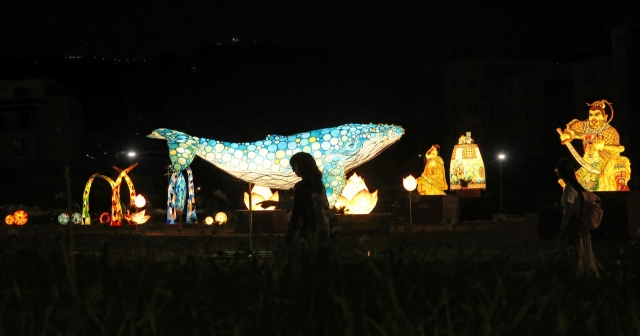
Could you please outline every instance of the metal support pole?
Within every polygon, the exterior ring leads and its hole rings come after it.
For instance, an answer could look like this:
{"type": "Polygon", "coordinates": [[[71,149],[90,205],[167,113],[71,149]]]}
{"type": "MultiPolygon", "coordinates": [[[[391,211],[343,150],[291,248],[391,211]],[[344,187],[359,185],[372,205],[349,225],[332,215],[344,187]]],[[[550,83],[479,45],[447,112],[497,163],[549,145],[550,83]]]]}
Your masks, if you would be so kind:
{"type": "Polygon", "coordinates": [[[500,167],[500,212],[503,213],[504,213],[503,206],[503,187],[502,168],[502,163],[501,161],[499,165],[500,167]]]}
{"type": "Polygon", "coordinates": [[[252,250],[253,252],[252,241],[252,212],[253,214],[252,207],[252,183],[249,182],[249,231],[249,252],[250,254],[252,250]]]}
{"type": "Polygon", "coordinates": [[[411,228],[412,225],[412,198],[411,191],[409,191],[409,208],[410,216],[410,220],[409,224],[411,228]]]}

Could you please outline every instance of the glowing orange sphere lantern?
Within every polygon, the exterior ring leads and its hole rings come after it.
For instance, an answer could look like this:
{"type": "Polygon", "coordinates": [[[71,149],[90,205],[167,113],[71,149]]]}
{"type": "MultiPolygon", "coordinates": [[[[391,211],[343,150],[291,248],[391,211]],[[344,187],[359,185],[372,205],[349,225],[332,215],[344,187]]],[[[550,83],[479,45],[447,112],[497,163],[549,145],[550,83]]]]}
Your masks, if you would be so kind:
{"type": "Polygon", "coordinates": [[[13,215],[11,214],[10,214],[5,217],[5,224],[9,225],[13,225],[15,223],[15,219],[13,215]]]}
{"type": "Polygon", "coordinates": [[[205,218],[204,223],[207,225],[211,225],[215,222],[214,221],[213,217],[209,216],[205,218]]]}
{"type": "Polygon", "coordinates": [[[22,210],[18,210],[13,213],[14,220],[14,224],[21,226],[22,225],[26,224],[28,220],[28,215],[26,211],[22,210]]]}

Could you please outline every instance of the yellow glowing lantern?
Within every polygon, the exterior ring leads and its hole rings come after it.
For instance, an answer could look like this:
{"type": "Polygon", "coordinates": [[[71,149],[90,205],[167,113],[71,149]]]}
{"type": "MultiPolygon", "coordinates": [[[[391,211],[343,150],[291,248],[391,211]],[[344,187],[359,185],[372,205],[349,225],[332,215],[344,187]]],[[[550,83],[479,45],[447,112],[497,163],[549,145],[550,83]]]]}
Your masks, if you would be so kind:
{"type": "Polygon", "coordinates": [[[584,120],[575,119],[568,123],[564,131],[559,128],[555,130],[560,134],[560,143],[565,145],[574,158],[580,165],[576,173],[576,177],[579,183],[588,191],[630,191],[628,183],[631,177],[630,160],[621,154],[626,148],[620,144],[620,134],[611,124],[614,114],[613,104],[605,100],[600,100],[586,105],[589,106],[588,119],[584,120]],[[583,152],[582,157],[576,150],[570,141],[581,140],[583,152]],[[610,112],[610,118],[607,109],[608,105],[610,112]]]}
{"type": "Polygon", "coordinates": [[[209,216],[204,219],[204,223],[207,225],[211,225],[215,222],[214,221],[213,217],[209,216]]]}
{"type": "Polygon", "coordinates": [[[123,216],[130,224],[133,223],[132,225],[135,225],[142,224],[148,221],[148,219],[152,216],[146,215],[145,214],[145,210],[131,214],[129,213],[123,215],[123,216]]]}
{"type": "Polygon", "coordinates": [[[220,225],[222,225],[226,223],[227,221],[227,215],[223,212],[218,212],[215,216],[215,222],[220,225]]]}
{"type": "Polygon", "coordinates": [[[18,210],[13,213],[14,220],[14,224],[22,226],[20,225],[22,225],[26,224],[28,220],[28,215],[26,211],[22,210],[18,210]]]}
{"type": "MultiPolygon", "coordinates": [[[[275,206],[264,208],[256,204],[266,200],[278,202],[279,200],[279,196],[277,190],[273,195],[269,188],[256,185],[255,184],[251,191],[251,201],[252,203],[251,210],[274,210],[275,206]]],[[[244,196],[244,202],[249,210],[249,195],[245,191],[244,196]]]]}
{"type": "Polygon", "coordinates": [[[138,208],[142,208],[146,205],[146,201],[144,197],[140,194],[139,194],[135,197],[135,201],[134,202],[136,207],[138,208]]]}
{"type": "Polygon", "coordinates": [[[473,189],[486,189],[486,182],[485,169],[478,145],[474,143],[474,141],[471,137],[471,132],[466,132],[466,135],[461,136],[457,145],[455,145],[452,154],[450,168],[450,190],[473,189]]]}
{"type": "Polygon", "coordinates": [[[342,193],[335,204],[335,208],[339,210],[344,209],[344,214],[368,214],[372,211],[378,201],[377,190],[372,193],[370,193],[363,179],[355,173],[348,179],[342,193]]]}
{"type": "Polygon", "coordinates": [[[438,144],[434,144],[425,154],[426,162],[424,170],[421,176],[417,178],[417,190],[419,195],[446,195],[443,190],[447,190],[448,187],[445,176],[445,168],[443,159],[438,154],[440,147],[438,144]]]}
{"type": "Polygon", "coordinates": [[[5,217],[5,224],[9,225],[13,225],[15,223],[15,219],[13,215],[11,214],[10,214],[5,217]]]}
{"type": "Polygon", "coordinates": [[[417,182],[415,178],[411,175],[410,175],[403,179],[403,185],[406,190],[410,192],[416,189],[417,185],[417,182]]]}

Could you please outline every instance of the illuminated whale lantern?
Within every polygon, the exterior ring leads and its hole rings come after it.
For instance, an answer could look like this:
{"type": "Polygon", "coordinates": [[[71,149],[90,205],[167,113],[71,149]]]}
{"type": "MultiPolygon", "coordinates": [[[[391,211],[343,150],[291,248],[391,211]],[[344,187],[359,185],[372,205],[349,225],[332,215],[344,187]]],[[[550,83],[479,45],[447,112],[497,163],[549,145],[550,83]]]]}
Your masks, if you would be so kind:
{"type": "Polygon", "coordinates": [[[341,193],[346,181],[345,173],[369,161],[398,140],[404,133],[404,129],[400,126],[381,124],[348,124],[340,126],[316,130],[288,136],[270,135],[263,140],[241,143],[226,142],[193,136],[177,131],[163,128],[157,129],[147,136],[150,138],[167,140],[168,144],[172,171],[179,172],[187,168],[197,155],[240,180],[273,189],[291,189],[300,178],[296,176],[289,164],[290,157],[297,152],[307,152],[315,158],[317,166],[322,172],[322,179],[326,189],[329,204],[332,208],[341,193]]]}

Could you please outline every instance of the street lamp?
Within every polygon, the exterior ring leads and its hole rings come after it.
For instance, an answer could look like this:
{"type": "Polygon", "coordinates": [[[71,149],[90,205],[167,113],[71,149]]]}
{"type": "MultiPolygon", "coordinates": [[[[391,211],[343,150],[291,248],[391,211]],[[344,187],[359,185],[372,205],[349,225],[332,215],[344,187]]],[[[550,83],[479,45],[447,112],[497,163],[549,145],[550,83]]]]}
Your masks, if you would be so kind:
{"type": "Polygon", "coordinates": [[[499,161],[500,173],[500,212],[503,213],[504,213],[503,206],[503,187],[502,168],[502,164],[506,157],[505,154],[500,153],[498,156],[499,161]]]}
{"type": "Polygon", "coordinates": [[[409,225],[412,226],[412,205],[411,192],[416,189],[417,185],[417,182],[415,178],[411,175],[410,175],[403,179],[403,185],[406,190],[409,191],[409,208],[410,220],[409,225]]]}

